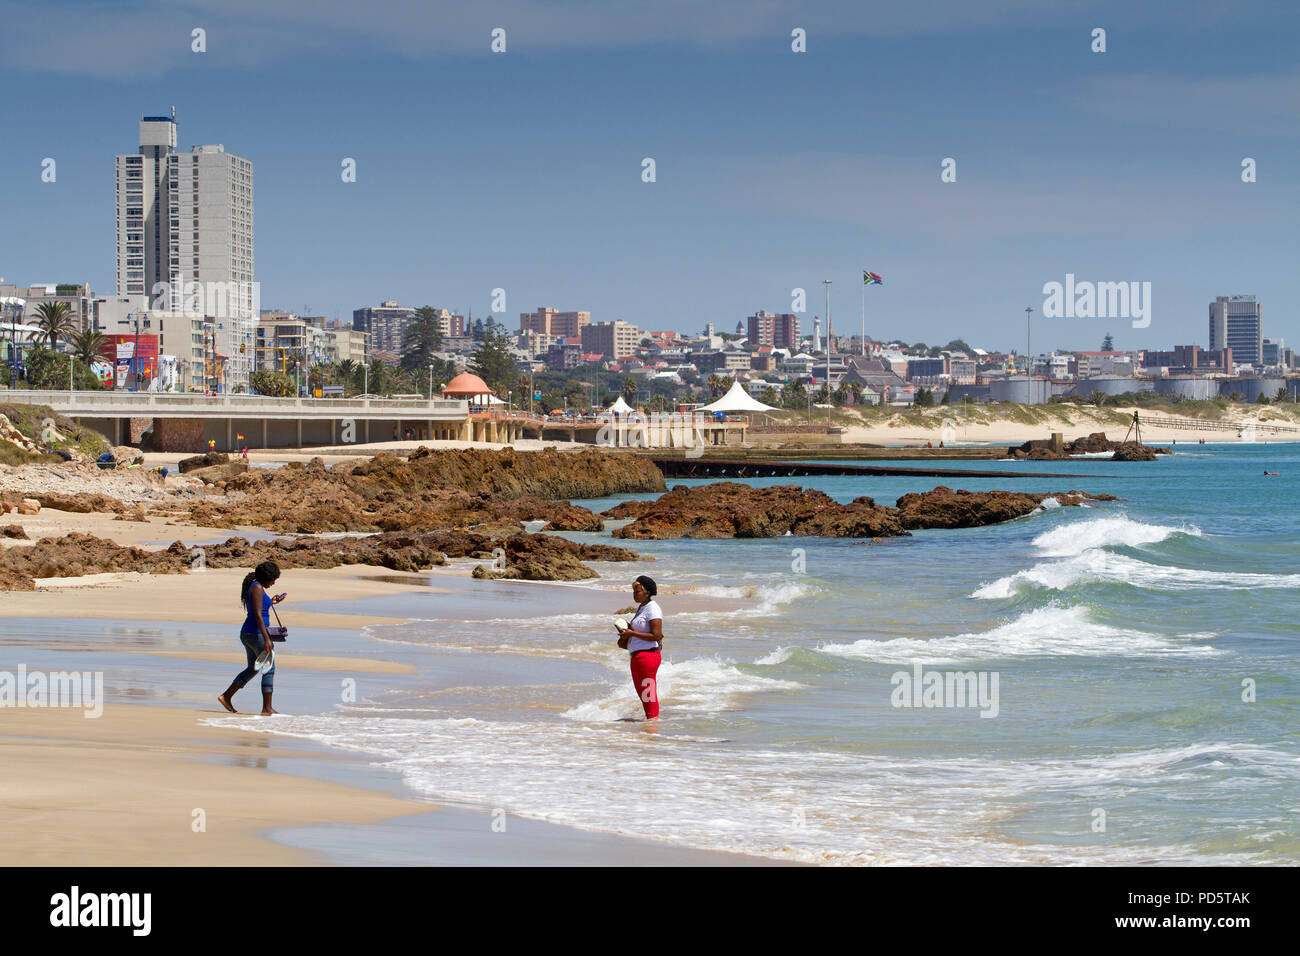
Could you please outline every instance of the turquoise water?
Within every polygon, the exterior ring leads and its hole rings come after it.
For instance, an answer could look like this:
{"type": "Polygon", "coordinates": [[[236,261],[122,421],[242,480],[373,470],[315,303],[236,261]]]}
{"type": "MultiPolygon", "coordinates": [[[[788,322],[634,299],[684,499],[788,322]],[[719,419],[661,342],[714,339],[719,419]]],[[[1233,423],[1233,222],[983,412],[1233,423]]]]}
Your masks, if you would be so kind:
{"type": "MultiPolygon", "coordinates": [[[[427,618],[401,627],[367,629],[379,641],[428,650],[429,687],[380,693],[337,713],[274,720],[276,730],[379,755],[422,792],[587,828],[633,833],[688,845],[831,863],[1300,863],[1300,665],[1300,522],[1295,513],[1300,447],[1280,444],[1198,445],[1152,464],[1121,464],[1097,459],[996,465],[1027,473],[1068,471],[1093,476],[1073,479],[969,479],[961,488],[1109,492],[1125,499],[1088,508],[1052,508],[995,528],[924,532],[875,544],[825,539],[629,542],[653,564],[600,566],[602,581],[580,587],[472,582],[453,616],[438,595],[414,593],[384,611],[427,618]],[[621,719],[641,713],[609,620],[629,600],[628,581],[644,570],[660,582],[666,636],[660,732],[621,719]],[[940,695],[935,706],[897,707],[900,682],[920,673],[967,674],[987,691],[981,702],[940,695]],[[474,676],[434,689],[433,673],[449,652],[464,655],[474,676]]],[[[845,502],[864,493],[883,503],[939,483],[934,479],[829,477],[797,480],[845,502]]]]}

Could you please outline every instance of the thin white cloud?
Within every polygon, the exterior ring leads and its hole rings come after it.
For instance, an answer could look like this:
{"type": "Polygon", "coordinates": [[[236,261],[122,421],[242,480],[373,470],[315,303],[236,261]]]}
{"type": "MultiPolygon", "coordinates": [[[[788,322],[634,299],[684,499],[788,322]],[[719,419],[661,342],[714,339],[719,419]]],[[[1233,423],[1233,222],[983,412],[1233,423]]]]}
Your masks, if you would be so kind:
{"type": "Polygon", "coordinates": [[[810,54],[825,40],[859,36],[886,38],[1001,29],[1076,28],[1082,14],[1139,17],[1178,29],[1193,8],[1211,20],[1236,14],[1201,0],[1164,11],[1146,8],[1135,14],[1123,0],[937,0],[864,4],[859,0],[709,0],[663,0],[653,3],[612,2],[608,0],[447,0],[433,4],[419,0],[147,0],[125,9],[107,9],[88,0],[57,5],[26,2],[9,3],[0,44],[3,65],[37,71],[110,76],[157,75],[193,62],[189,32],[197,26],[207,30],[208,58],[233,69],[298,59],[305,55],[345,57],[358,52],[387,52],[413,59],[430,59],[450,53],[487,53],[492,28],[506,28],[509,49],[530,51],[667,45],[716,49],[769,40],[774,50],[789,48],[791,28],[806,28],[810,54]]]}
{"type": "Polygon", "coordinates": [[[1225,223],[1248,218],[1262,228],[1289,218],[1296,202],[1295,188],[1280,202],[1277,191],[1241,183],[1232,169],[1214,182],[1179,171],[1138,178],[1105,177],[1047,157],[1039,173],[1031,179],[1013,177],[1002,171],[994,179],[958,162],[956,183],[940,182],[940,159],[910,162],[896,157],[808,153],[719,161],[698,167],[691,187],[749,211],[764,208],[777,215],[851,223],[872,231],[956,241],[1037,237],[1154,240],[1185,237],[1192,230],[1218,230],[1225,223]]]}
{"type": "Polygon", "coordinates": [[[1072,105],[1123,123],[1155,127],[1212,130],[1223,136],[1239,140],[1243,136],[1263,135],[1295,137],[1300,134],[1300,74],[1222,78],[1195,78],[1129,74],[1089,78],[1070,98],[1072,105]]]}

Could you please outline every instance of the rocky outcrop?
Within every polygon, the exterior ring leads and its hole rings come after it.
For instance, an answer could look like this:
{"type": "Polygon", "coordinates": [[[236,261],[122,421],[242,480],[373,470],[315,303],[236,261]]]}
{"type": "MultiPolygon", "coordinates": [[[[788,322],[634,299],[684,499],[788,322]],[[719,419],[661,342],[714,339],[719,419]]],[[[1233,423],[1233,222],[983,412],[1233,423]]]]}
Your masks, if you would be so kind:
{"type": "MultiPolygon", "coordinates": [[[[1052,440],[1032,440],[1008,449],[1008,457],[1026,460],[1059,460],[1073,455],[1096,454],[1117,451],[1127,443],[1109,440],[1104,432],[1097,432],[1062,444],[1059,451],[1052,440]]],[[[1151,446],[1139,445],[1145,451],[1127,453],[1140,455],[1141,457],[1116,458],[1115,460],[1154,460],[1156,454],[1170,454],[1170,449],[1151,446]]]]}
{"type": "Polygon", "coordinates": [[[567,503],[570,497],[600,497],[621,492],[664,491],[663,477],[651,461],[640,456],[607,454],[596,450],[579,452],[492,450],[431,450],[419,448],[408,461],[388,454],[357,463],[342,463],[328,470],[321,459],[273,470],[256,469],[223,481],[225,497],[212,497],[193,507],[192,521],[210,527],[258,526],[281,532],[312,533],[330,531],[427,531],[446,529],[522,530],[519,521],[543,519],[559,530],[600,530],[599,516],[567,503]]]}
{"type": "Polygon", "coordinates": [[[193,468],[186,473],[189,477],[196,478],[207,484],[224,486],[229,480],[247,472],[249,468],[248,464],[241,460],[234,460],[209,466],[193,468]]]}
{"type": "Polygon", "coordinates": [[[472,573],[475,578],[508,578],[530,580],[580,580],[598,577],[598,573],[585,564],[583,560],[622,561],[636,561],[641,557],[631,550],[611,546],[582,544],[555,536],[522,534],[505,538],[501,543],[493,567],[477,566],[472,573]]]}
{"type": "Polygon", "coordinates": [[[614,546],[581,544],[550,535],[520,534],[497,538],[460,532],[411,533],[397,532],[331,540],[311,537],[251,541],[237,536],[217,545],[192,548],[179,541],[160,551],[121,546],[106,539],[80,533],[42,539],[33,545],[0,550],[0,590],[32,589],[37,578],[74,577],[107,572],[179,573],[193,568],[253,567],[268,559],[283,568],[330,568],[348,564],[364,564],[404,572],[420,571],[446,564],[448,557],[501,558],[503,566],[495,576],[545,580],[575,580],[597,576],[583,561],[638,561],[636,552],[614,546]]]}
{"type": "Polygon", "coordinates": [[[778,535],[872,538],[903,536],[920,529],[973,527],[1002,522],[1027,515],[1039,507],[1045,498],[1054,497],[1063,506],[1081,505],[1085,499],[1114,500],[1110,495],[1095,496],[1082,492],[1057,493],[979,492],[957,491],[941,486],[929,492],[902,496],[894,508],[878,505],[868,496],[840,504],[823,493],[794,486],[754,487],[732,481],[693,487],[677,486],[654,502],[638,502],[622,514],[636,512],[635,520],[613,533],[616,538],[635,539],[773,537],[778,535]]]}
{"type": "Polygon", "coordinates": [[[121,514],[128,510],[127,506],[120,500],[101,494],[66,494],[54,492],[38,492],[32,496],[43,507],[73,513],[106,513],[121,514]]]}
{"type": "Polygon", "coordinates": [[[230,457],[227,453],[210,452],[178,460],[178,470],[182,475],[201,468],[206,468],[224,464],[230,461],[230,457]]]}
{"type": "Polygon", "coordinates": [[[1080,506],[1086,500],[1117,500],[1110,495],[1097,496],[1078,491],[1050,494],[997,491],[971,492],[939,486],[929,492],[905,495],[898,499],[897,506],[901,522],[908,530],[976,527],[1004,522],[1030,514],[1049,496],[1063,506],[1080,506]]]}
{"type": "Polygon", "coordinates": [[[846,505],[838,504],[826,494],[796,486],[777,486],[758,488],[737,482],[722,482],[701,486],[677,486],[655,501],[638,503],[638,516],[630,524],[612,533],[622,539],[711,538],[748,538],[797,535],[863,537],[892,536],[906,533],[891,509],[878,507],[871,498],[859,498],[846,505]]]}
{"type": "Polygon", "coordinates": [[[6,415],[0,413],[0,441],[11,444],[28,453],[33,454],[39,453],[42,449],[38,443],[29,439],[21,433],[6,415]]]}
{"type": "Polygon", "coordinates": [[[1154,461],[1158,450],[1136,442],[1118,443],[1111,460],[1118,461],[1154,461]]]}
{"type": "Polygon", "coordinates": [[[21,525],[13,524],[0,525],[0,537],[18,540],[28,540],[29,536],[21,525]]]}

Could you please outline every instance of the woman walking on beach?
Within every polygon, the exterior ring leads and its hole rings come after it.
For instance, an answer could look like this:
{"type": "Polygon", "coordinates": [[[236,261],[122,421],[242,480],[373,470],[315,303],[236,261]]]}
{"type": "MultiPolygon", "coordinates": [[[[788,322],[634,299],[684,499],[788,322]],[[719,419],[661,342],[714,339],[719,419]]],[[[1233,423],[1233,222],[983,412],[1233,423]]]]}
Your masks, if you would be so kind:
{"type": "Polygon", "coordinates": [[[639,606],[627,629],[620,631],[618,646],[631,652],[630,667],[635,689],[641,701],[647,720],[659,717],[659,701],[657,674],[661,661],[662,625],[662,611],[654,598],[657,593],[657,584],[649,576],[641,575],[635,579],[632,587],[634,599],[639,606]]]}
{"type": "MultiPolygon", "coordinates": [[[[280,603],[287,596],[282,593],[273,598],[266,592],[280,576],[280,569],[275,562],[267,561],[260,564],[244,578],[241,587],[241,600],[246,609],[246,616],[241,629],[240,638],[247,656],[247,666],[217,700],[231,713],[237,713],[232,703],[233,695],[257,674],[256,660],[263,653],[271,654],[272,644],[269,628],[269,612],[272,605],[280,603]]],[[[278,713],[272,708],[274,661],[261,674],[261,687],[263,698],[262,716],[278,713]]]]}

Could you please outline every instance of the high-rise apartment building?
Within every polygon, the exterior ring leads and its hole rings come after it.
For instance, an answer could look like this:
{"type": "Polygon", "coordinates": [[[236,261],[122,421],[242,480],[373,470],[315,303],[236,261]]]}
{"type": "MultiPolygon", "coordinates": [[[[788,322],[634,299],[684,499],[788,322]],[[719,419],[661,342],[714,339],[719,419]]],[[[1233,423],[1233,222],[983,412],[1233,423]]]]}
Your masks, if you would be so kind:
{"type": "Polygon", "coordinates": [[[353,328],[368,334],[370,349],[401,354],[403,338],[406,329],[415,318],[415,309],[411,307],[401,307],[395,300],[383,301],[379,307],[370,307],[354,310],[353,317],[353,328]]]}
{"type": "Polygon", "coordinates": [[[1263,363],[1262,334],[1262,306],[1253,295],[1219,296],[1209,307],[1209,352],[1230,348],[1235,362],[1259,366],[1263,363]]]}
{"type": "Polygon", "coordinates": [[[253,169],[250,161],[226,152],[221,144],[196,146],[188,154],[177,153],[177,129],[174,115],[141,117],[139,154],[116,156],[117,293],[152,311],[199,313],[210,319],[214,353],[207,369],[207,379],[218,366],[224,370],[222,380],[212,383],[224,389],[246,386],[254,364],[251,350],[260,307],[254,275],[254,218],[253,169]]]}
{"type": "Polygon", "coordinates": [[[788,348],[797,350],[799,341],[799,322],[796,314],[771,314],[760,309],[755,315],[748,317],[748,342],[756,347],[771,346],[778,348],[788,348]]]}
{"type": "Polygon", "coordinates": [[[533,331],[546,335],[565,338],[571,341],[578,341],[583,334],[582,330],[591,323],[590,311],[560,312],[552,308],[540,307],[533,313],[524,313],[520,315],[520,333],[533,331]]]}

